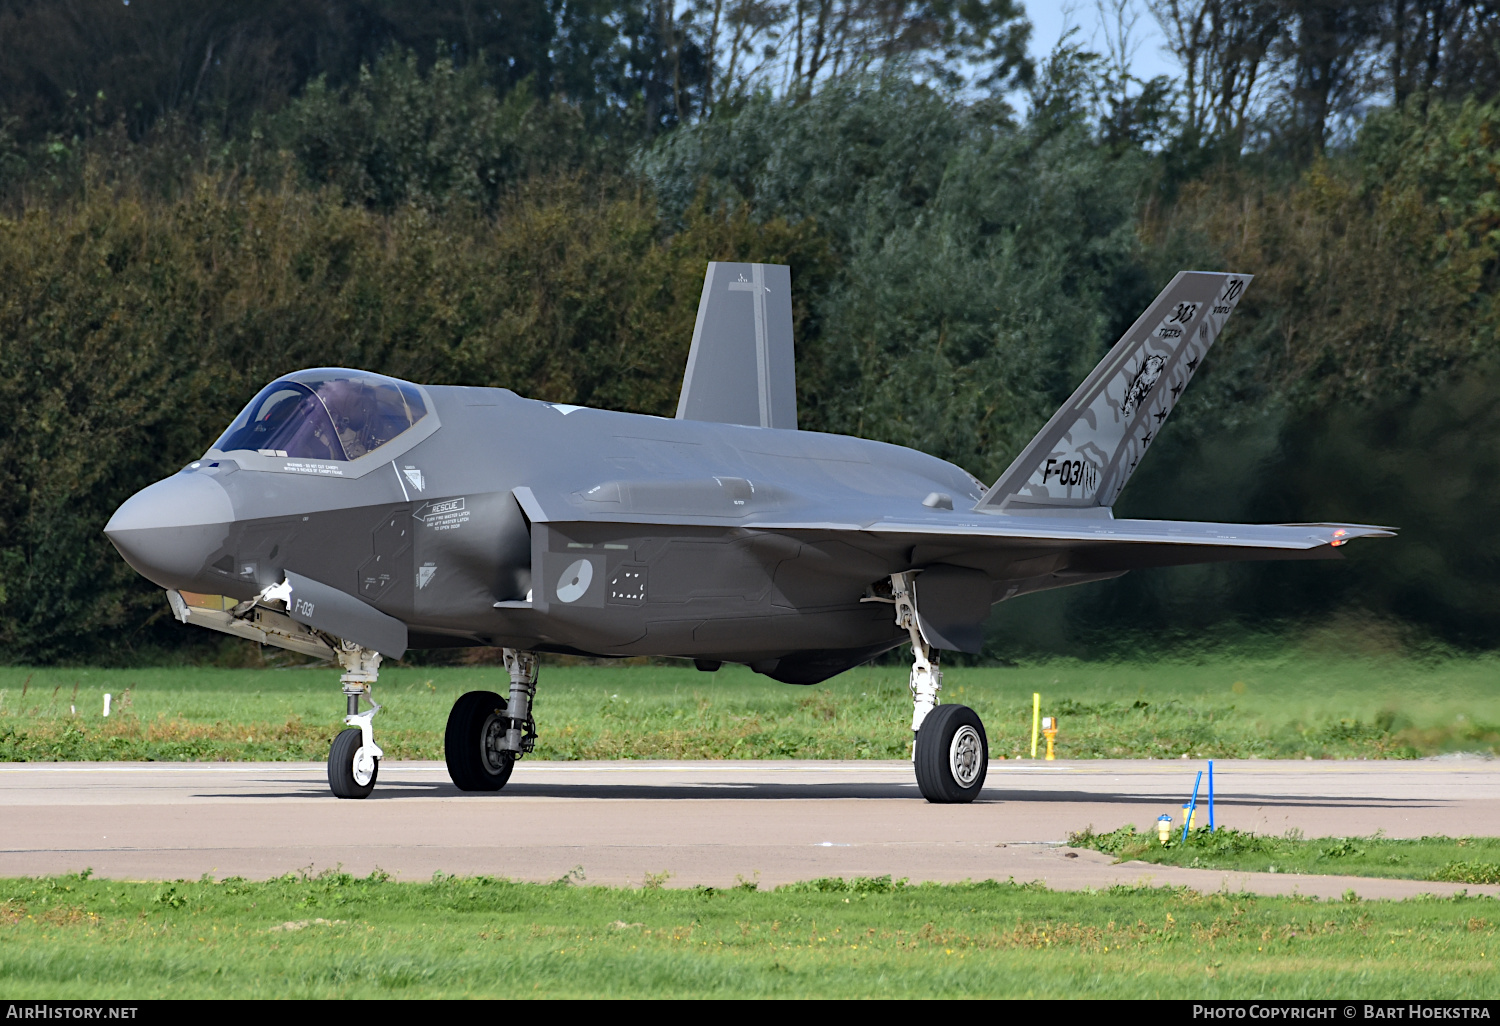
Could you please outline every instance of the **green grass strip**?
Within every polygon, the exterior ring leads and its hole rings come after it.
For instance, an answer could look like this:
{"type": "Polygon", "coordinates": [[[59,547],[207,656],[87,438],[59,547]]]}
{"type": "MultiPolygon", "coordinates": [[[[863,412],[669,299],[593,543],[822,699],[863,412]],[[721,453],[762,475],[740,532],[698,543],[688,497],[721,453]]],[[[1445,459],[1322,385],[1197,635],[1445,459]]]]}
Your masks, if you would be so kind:
{"type": "Polygon", "coordinates": [[[1164,889],[1059,892],[1013,883],[909,886],[889,879],[816,881],[777,889],[673,890],[656,878],[640,889],[590,887],[574,879],[550,885],[442,876],[417,884],[333,872],[265,881],[119,882],[73,877],[0,880],[0,992],[13,999],[232,997],[1073,997],[1492,998],[1500,908],[1493,899],[1470,897],[1338,902],[1164,889]]]}
{"type": "Polygon", "coordinates": [[[1133,860],[1192,868],[1257,872],[1363,876],[1481,884],[1500,884],[1500,838],[1483,837],[1398,839],[1381,836],[1306,839],[1296,830],[1278,838],[1222,827],[1210,832],[1201,826],[1189,833],[1184,843],[1178,823],[1164,845],[1154,832],[1138,832],[1132,824],[1102,835],[1089,829],[1070,835],[1069,844],[1113,854],[1121,861],[1133,860]]]}
{"type": "MultiPolygon", "coordinates": [[[[943,701],[972,705],[984,719],[995,759],[1029,754],[1032,692],[1042,693],[1042,713],[1060,719],[1059,758],[1410,758],[1452,751],[1493,752],[1500,744],[1500,694],[1492,686],[1500,661],[1491,657],[1428,661],[1397,658],[1321,657],[1290,650],[1282,656],[1213,654],[1191,659],[1106,663],[1052,660],[1009,668],[952,666],[945,669],[943,701]]],[[[545,664],[534,708],[541,732],[535,757],[544,759],[903,758],[909,754],[910,701],[904,666],[860,667],[817,687],[789,687],[735,666],[707,674],[677,665],[578,666],[545,664]]],[[[133,669],[0,667],[0,761],[101,760],[323,760],[331,737],[344,727],[337,671],[329,668],[229,669],[180,667],[133,669]],[[113,695],[112,716],[102,717],[103,693],[113,695]]],[[[455,698],[469,690],[505,690],[504,672],[490,667],[415,667],[398,664],[383,668],[375,696],[384,706],[376,722],[382,746],[391,759],[441,759],[444,723],[455,698]]]]}

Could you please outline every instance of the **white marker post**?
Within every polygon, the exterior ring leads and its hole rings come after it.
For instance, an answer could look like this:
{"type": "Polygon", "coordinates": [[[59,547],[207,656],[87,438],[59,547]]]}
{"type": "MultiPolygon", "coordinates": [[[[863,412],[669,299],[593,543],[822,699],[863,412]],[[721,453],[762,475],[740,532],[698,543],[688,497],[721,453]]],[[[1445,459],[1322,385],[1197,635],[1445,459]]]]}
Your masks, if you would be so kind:
{"type": "Polygon", "coordinates": [[[103,717],[107,718],[110,714],[111,708],[112,695],[109,693],[105,693],[103,697],[103,717]]]}

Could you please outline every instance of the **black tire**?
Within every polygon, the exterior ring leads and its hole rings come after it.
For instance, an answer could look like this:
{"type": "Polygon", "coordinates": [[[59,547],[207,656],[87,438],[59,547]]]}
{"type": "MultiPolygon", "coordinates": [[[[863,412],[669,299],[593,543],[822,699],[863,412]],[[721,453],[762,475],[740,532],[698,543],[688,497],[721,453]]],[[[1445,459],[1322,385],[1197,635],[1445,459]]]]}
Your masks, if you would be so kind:
{"type": "Polygon", "coordinates": [[[942,705],[935,708],[928,714],[916,736],[914,765],[920,792],[930,803],[971,803],[981,792],[987,773],[988,749],[985,731],[979,716],[970,708],[959,705],[942,705]]]}
{"type": "Polygon", "coordinates": [[[363,744],[362,731],[356,728],[349,728],[340,732],[332,743],[328,759],[328,774],[329,786],[336,797],[347,799],[364,799],[372,793],[378,776],[379,760],[374,760],[374,765],[368,781],[362,784],[356,778],[354,759],[363,744]]]}
{"type": "Polygon", "coordinates": [[[509,779],[514,765],[514,755],[495,750],[495,742],[503,737],[509,724],[505,717],[507,701],[496,693],[477,691],[464,694],[455,703],[450,712],[445,733],[445,759],[451,780],[460,790],[473,792],[498,791],[509,779]]]}

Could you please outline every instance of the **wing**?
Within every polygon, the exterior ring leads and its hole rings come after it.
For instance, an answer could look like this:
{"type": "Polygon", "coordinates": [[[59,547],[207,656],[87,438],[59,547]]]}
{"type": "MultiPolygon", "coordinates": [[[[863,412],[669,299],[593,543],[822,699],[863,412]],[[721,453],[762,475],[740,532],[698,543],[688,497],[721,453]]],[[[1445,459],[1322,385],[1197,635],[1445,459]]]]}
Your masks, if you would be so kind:
{"type": "MultiPolygon", "coordinates": [[[[1113,519],[1108,512],[1014,516],[933,509],[930,513],[843,520],[838,504],[794,508],[740,478],[665,483],[671,494],[648,493],[622,483],[570,495],[547,493],[544,502],[527,486],[513,492],[533,526],[534,559],[565,558],[547,555],[555,525],[611,525],[628,534],[698,533],[709,527],[740,539],[747,550],[761,551],[768,571],[797,573],[790,561],[805,563],[801,571],[838,585],[819,594],[847,596],[841,601],[881,600],[883,583],[890,574],[921,570],[916,587],[924,634],[938,647],[977,652],[991,605],[1019,595],[1118,576],[1132,569],[1230,561],[1340,558],[1342,546],[1354,538],[1391,536],[1391,528],[1351,524],[1282,524],[1264,525],[1113,519]]],[[[575,533],[563,526],[564,543],[575,533]]]]}

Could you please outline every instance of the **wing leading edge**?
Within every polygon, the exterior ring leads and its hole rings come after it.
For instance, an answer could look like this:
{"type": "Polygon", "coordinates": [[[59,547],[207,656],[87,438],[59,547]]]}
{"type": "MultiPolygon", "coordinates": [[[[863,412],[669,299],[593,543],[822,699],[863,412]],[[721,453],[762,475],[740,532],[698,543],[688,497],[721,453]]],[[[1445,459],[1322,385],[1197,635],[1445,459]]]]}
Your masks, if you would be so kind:
{"type": "Polygon", "coordinates": [[[1337,549],[1356,537],[1393,537],[1393,529],[1371,525],[1339,524],[1284,524],[1264,525],[1199,522],[1099,519],[1073,520],[1039,517],[1017,522],[945,525],[928,522],[885,519],[862,526],[860,530],[881,534],[902,534],[955,541],[987,539],[1011,541],[1057,542],[1072,546],[1128,545],[1151,545],[1303,551],[1325,547],[1337,549]]]}
{"type": "Polygon", "coordinates": [[[567,496],[551,495],[544,501],[528,486],[513,490],[518,501],[532,522],[612,523],[665,526],[712,526],[765,531],[808,531],[903,536],[922,541],[985,547],[992,544],[1033,544],[1081,548],[1105,546],[1156,546],[1298,552],[1326,548],[1334,551],[1355,538],[1394,536],[1395,530],[1384,526],[1334,523],[1253,525],[1204,522],[1140,520],[1041,514],[1023,517],[940,511],[917,517],[877,516],[869,519],[829,516],[834,511],[811,508],[803,515],[786,516],[785,510],[743,516],[732,513],[664,512],[599,508],[598,504],[572,501],[567,496]]]}

